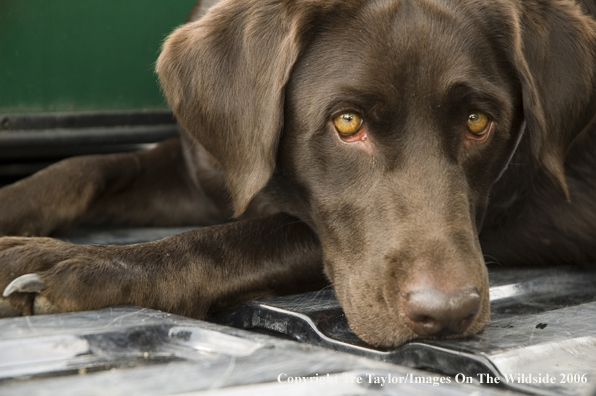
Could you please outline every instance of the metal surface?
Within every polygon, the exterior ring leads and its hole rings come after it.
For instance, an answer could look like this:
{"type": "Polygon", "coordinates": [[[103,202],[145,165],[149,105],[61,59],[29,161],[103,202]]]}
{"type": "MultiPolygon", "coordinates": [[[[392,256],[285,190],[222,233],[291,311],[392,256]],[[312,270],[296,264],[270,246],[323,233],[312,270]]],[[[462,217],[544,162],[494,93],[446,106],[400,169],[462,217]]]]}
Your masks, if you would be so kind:
{"type": "Polygon", "coordinates": [[[153,111],[80,112],[52,113],[30,114],[7,114],[0,116],[0,132],[17,130],[21,131],[51,129],[79,129],[97,127],[105,127],[120,126],[177,124],[171,111],[167,110],[155,110],[153,111]]]}
{"type": "Polygon", "coordinates": [[[146,309],[131,307],[117,307],[97,311],[0,320],[0,391],[1,395],[127,395],[214,394],[304,395],[491,395],[514,394],[500,390],[457,383],[450,378],[325,349],[146,309]]]}
{"type": "Polygon", "coordinates": [[[151,148],[155,143],[179,135],[178,127],[170,111],[142,111],[135,112],[33,114],[0,115],[0,185],[8,184],[22,178],[30,175],[57,161],[76,155],[101,154],[127,152],[151,148]]]}
{"type": "MultiPolygon", "coordinates": [[[[178,127],[174,124],[172,125],[147,125],[133,126],[88,128],[84,130],[56,130],[52,129],[31,131],[7,131],[0,133],[0,146],[2,147],[1,158],[7,158],[15,148],[25,147],[27,148],[56,146],[61,147],[65,145],[125,144],[143,143],[160,141],[178,135],[178,127]],[[6,150],[6,154],[2,152],[6,150]]],[[[18,158],[13,152],[12,158],[18,158]]]]}
{"type": "MultiPolygon", "coordinates": [[[[255,331],[260,335],[138,308],[119,308],[83,313],[52,315],[0,320],[0,394],[168,394],[215,388],[222,394],[369,394],[460,394],[497,392],[501,389],[539,395],[587,395],[596,385],[596,272],[567,267],[544,268],[490,268],[492,321],[483,333],[466,339],[414,341],[393,350],[375,349],[363,342],[351,332],[341,309],[331,290],[247,303],[231,312],[212,317],[209,321],[255,331]],[[365,388],[356,383],[279,383],[276,376],[287,369],[302,376],[370,369],[393,373],[394,378],[406,378],[410,374],[427,378],[449,378],[452,383],[426,387],[408,382],[389,386],[365,388]],[[216,346],[205,346],[191,330],[188,336],[175,336],[187,330],[171,330],[188,326],[234,335],[274,346],[270,353],[263,353],[261,347],[242,357],[242,342],[231,352],[217,355],[222,339],[211,333],[216,346]],[[479,385],[501,381],[499,389],[479,385]],[[225,382],[216,382],[229,369],[225,382]],[[473,382],[467,388],[456,381],[473,382]],[[216,356],[204,348],[217,350],[216,356]],[[296,340],[299,344],[279,338],[296,340]]],[[[123,244],[153,240],[184,231],[189,228],[122,229],[88,228],[66,235],[62,239],[77,243],[123,244]]]]}
{"type": "Polygon", "coordinates": [[[509,388],[532,394],[569,395],[583,395],[596,384],[596,273],[568,268],[492,269],[490,276],[492,321],[483,333],[464,340],[440,340],[411,342],[394,350],[381,350],[373,348],[356,337],[349,328],[345,316],[331,290],[307,294],[248,303],[229,313],[213,317],[214,321],[241,328],[262,330],[283,335],[304,343],[312,344],[392,363],[454,376],[460,374],[487,382],[497,380],[509,388]]]}

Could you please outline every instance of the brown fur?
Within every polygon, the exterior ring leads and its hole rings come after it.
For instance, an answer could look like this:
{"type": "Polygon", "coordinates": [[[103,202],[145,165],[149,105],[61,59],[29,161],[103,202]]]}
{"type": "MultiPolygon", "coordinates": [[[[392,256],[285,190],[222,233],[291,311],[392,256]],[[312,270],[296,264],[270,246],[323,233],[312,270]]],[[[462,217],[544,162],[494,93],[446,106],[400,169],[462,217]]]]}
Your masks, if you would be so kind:
{"type": "MultiPolygon", "coordinates": [[[[165,225],[193,223],[218,224],[236,217],[239,221],[198,230],[150,243],[120,247],[75,246],[47,238],[6,237],[0,240],[0,289],[21,274],[37,272],[47,285],[41,294],[62,310],[91,309],[113,304],[130,303],[197,317],[244,299],[321,288],[327,275],[355,333],[374,345],[392,346],[420,336],[462,336],[481,331],[489,322],[488,278],[483,255],[504,264],[586,263],[596,258],[596,187],[592,181],[596,164],[596,79],[596,22],[584,12],[596,9],[593,2],[581,6],[570,0],[517,1],[509,0],[223,0],[202,17],[178,28],[166,41],[156,67],[165,95],[186,135],[147,152],[70,159],[0,191],[0,235],[45,235],[78,222],[165,225]],[[347,110],[362,114],[369,139],[346,144],[333,129],[332,116],[347,110]],[[465,133],[466,116],[475,109],[488,113],[495,124],[486,141],[476,141],[465,133]],[[445,325],[428,331],[428,317],[445,325]]],[[[30,312],[31,296],[15,293],[9,299],[24,312],[30,312]]],[[[203,15],[204,10],[196,6],[191,16],[203,15]]]]}

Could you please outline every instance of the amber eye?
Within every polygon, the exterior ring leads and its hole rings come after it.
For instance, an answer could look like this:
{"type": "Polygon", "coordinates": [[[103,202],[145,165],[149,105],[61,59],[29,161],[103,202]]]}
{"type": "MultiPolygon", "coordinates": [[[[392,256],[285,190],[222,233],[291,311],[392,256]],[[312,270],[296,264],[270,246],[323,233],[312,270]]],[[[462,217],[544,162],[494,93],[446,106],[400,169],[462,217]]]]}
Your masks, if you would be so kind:
{"type": "Polygon", "coordinates": [[[484,113],[478,111],[474,111],[469,114],[467,122],[467,127],[470,133],[474,135],[478,136],[482,135],[487,132],[488,128],[490,124],[490,120],[488,116],[484,113]]]}
{"type": "Polygon", "coordinates": [[[346,136],[355,134],[360,128],[362,124],[362,118],[358,114],[350,112],[346,112],[336,116],[333,120],[334,125],[338,133],[346,136]]]}

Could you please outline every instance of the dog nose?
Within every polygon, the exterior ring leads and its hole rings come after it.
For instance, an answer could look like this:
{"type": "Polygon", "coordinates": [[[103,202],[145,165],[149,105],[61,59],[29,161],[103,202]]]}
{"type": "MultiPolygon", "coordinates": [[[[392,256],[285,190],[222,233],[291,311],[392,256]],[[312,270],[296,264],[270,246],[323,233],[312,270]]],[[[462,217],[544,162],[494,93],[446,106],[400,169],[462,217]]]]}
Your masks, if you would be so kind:
{"type": "Polygon", "coordinates": [[[441,336],[462,334],[469,326],[480,309],[480,297],[477,287],[467,287],[453,293],[448,293],[435,289],[425,288],[412,290],[401,295],[401,306],[406,318],[406,322],[415,333],[421,336],[441,336]]]}

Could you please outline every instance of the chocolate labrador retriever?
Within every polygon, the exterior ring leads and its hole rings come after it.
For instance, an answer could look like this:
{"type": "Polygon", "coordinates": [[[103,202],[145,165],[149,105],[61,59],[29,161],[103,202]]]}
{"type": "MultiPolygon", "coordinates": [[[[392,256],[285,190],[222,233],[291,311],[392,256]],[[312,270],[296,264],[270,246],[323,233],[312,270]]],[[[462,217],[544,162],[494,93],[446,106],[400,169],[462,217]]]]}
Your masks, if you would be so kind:
{"type": "MultiPolygon", "coordinates": [[[[489,293],[484,256],[503,264],[583,263],[596,260],[596,127],[596,26],[593,3],[578,4],[571,0],[223,0],[168,36],[156,66],[163,90],[185,134],[146,152],[70,158],[0,191],[0,234],[17,236],[0,238],[0,288],[15,307],[28,315],[35,293],[61,311],[84,310],[129,303],[195,317],[248,299],[321,287],[326,278],[332,284],[354,332],[372,345],[395,346],[416,337],[463,336],[478,332],[489,323],[489,293]],[[162,225],[197,223],[214,225],[149,243],[124,246],[78,246],[49,238],[23,237],[48,235],[75,223],[162,225]]],[[[197,5],[191,19],[205,11],[197,5]]]]}

